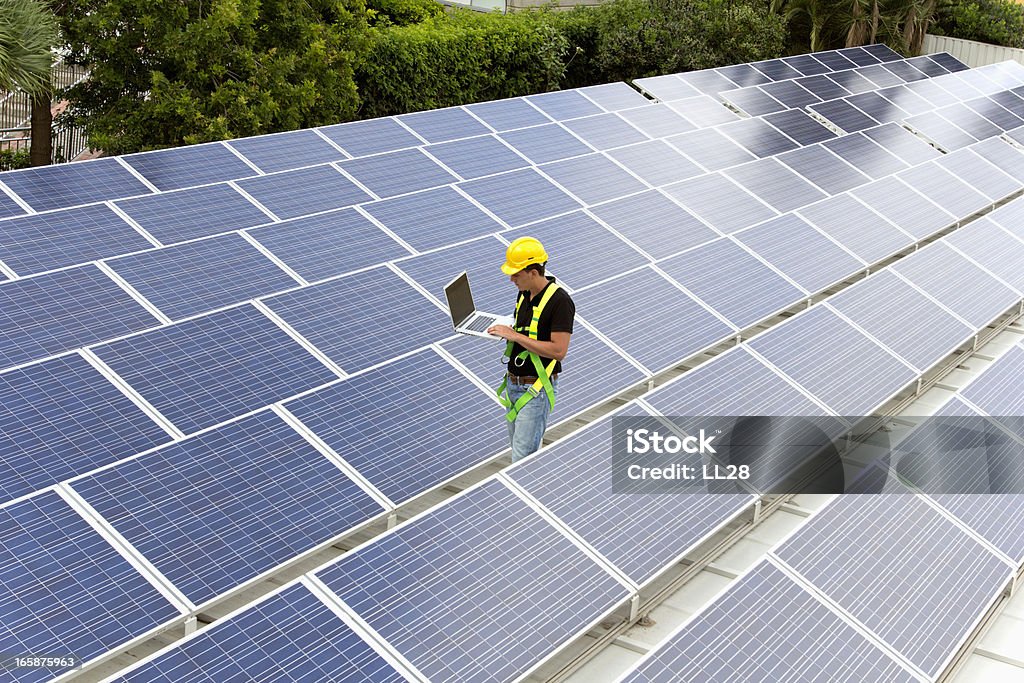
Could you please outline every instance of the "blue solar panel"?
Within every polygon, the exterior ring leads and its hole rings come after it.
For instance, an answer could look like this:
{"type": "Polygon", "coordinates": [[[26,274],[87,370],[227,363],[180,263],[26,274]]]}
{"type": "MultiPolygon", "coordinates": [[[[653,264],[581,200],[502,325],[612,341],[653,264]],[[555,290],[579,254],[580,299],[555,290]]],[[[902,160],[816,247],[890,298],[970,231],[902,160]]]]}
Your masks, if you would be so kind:
{"type": "Polygon", "coordinates": [[[151,193],[146,186],[113,158],[106,158],[86,162],[54,165],[0,173],[0,181],[34,209],[40,211],[102,201],[110,199],[151,193]]]}
{"type": "Polygon", "coordinates": [[[422,141],[393,118],[377,118],[317,128],[320,132],[353,156],[361,156],[381,153],[421,145],[422,141]]]}
{"type": "Polygon", "coordinates": [[[801,385],[840,415],[849,416],[869,415],[880,405],[917,378],[916,373],[858,330],[826,308],[815,307],[750,340],[749,346],[801,385]],[[840,347],[844,353],[834,353],[840,347]]]}
{"type": "MultiPolygon", "coordinates": [[[[980,99],[972,100],[964,104],[995,122],[1000,119],[1004,122],[1010,121],[1004,113],[992,114],[990,112],[997,109],[993,103],[998,104],[1000,108],[1012,113],[1016,117],[1020,118],[1024,125],[1024,100],[1012,91],[1005,91],[980,99]]],[[[1018,124],[1006,129],[1011,130],[1022,125],[1018,124]]],[[[1001,128],[1003,124],[997,123],[1001,128]]]]}
{"type": "Polygon", "coordinates": [[[659,138],[694,130],[694,125],[666,105],[662,104],[650,104],[650,105],[620,112],[619,116],[627,121],[646,135],[652,138],[659,138]]]}
{"type": "MultiPolygon", "coordinates": [[[[993,123],[1003,131],[1009,130],[1024,125],[1024,119],[1009,111],[989,98],[980,98],[965,102],[964,105],[972,111],[982,116],[993,123]]],[[[1013,94],[1004,91],[1004,95],[1016,98],[1013,94]]]]}
{"type": "Polygon", "coordinates": [[[761,562],[694,619],[675,632],[623,678],[623,683],[668,683],[685,680],[718,683],[730,681],[788,681],[796,683],[883,681],[911,683],[919,680],[808,591],[768,562],[761,562]]]}
{"type": "Polygon", "coordinates": [[[459,107],[444,108],[400,115],[396,118],[417,133],[421,137],[429,142],[434,143],[485,134],[491,132],[486,126],[465,110],[459,107]]]}
{"type": "Polygon", "coordinates": [[[503,235],[510,241],[518,237],[527,235],[535,237],[541,241],[550,257],[547,268],[572,288],[578,289],[647,263],[647,259],[584,212],[574,212],[503,235]],[[594,254],[602,254],[602,259],[596,259],[594,254]]]}
{"type": "Polygon", "coordinates": [[[226,143],[266,173],[288,170],[342,159],[346,156],[313,130],[299,130],[235,140],[226,143]]]}
{"type": "Polygon", "coordinates": [[[863,134],[907,164],[913,166],[940,157],[940,152],[901,126],[892,123],[866,130],[863,134]]]}
{"type": "Polygon", "coordinates": [[[712,307],[740,329],[744,329],[800,301],[806,294],[729,239],[721,239],[658,263],[659,267],[674,279],[712,307]]]}
{"type": "Polygon", "coordinates": [[[705,69],[703,70],[685,72],[677,74],[678,78],[684,82],[692,86],[701,92],[713,95],[725,90],[730,90],[735,88],[737,85],[715,69],[705,69]]]}
{"type": "Polygon", "coordinates": [[[409,251],[364,216],[353,209],[343,209],[308,217],[295,219],[252,230],[249,233],[285,263],[308,281],[314,281],[377,264],[383,261],[408,255],[409,251]]]}
{"type": "Polygon", "coordinates": [[[529,96],[524,98],[557,121],[569,119],[601,113],[602,109],[577,92],[570,90],[556,91],[529,96]]]}
{"type": "Polygon", "coordinates": [[[271,218],[228,184],[220,184],[116,202],[117,206],[164,245],[254,226],[270,222],[271,218]]]}
{"type": "Polygon", "coordinates": [[[239,234],[233,233],[114,259],[108,262],[111,268],[172,320],[187,317],[295,286],[297,282],[239,234]]]}
{"type": "Polygon", "coordinates": [[[365,205],[365,210],[405,242],[419,250],[426,250],[500,231],[505,228],[450,186],[434,189],[365,205]]]}
{"type": "Polygon", "coordinates": [[[926,112],[933,109],[934,105],[926,99],[920,95],[915,93],[908,85],[897,85],[877,91],[877,94],[892,102],[910,115],[914,115],[926,112]]]}
{"type": "Polygon", "coordinates": [[[870,181],[871,179],[820,145],[797,149],[779,156],[778,160],[783,162],[802,176],[810,180],[820,188],[831,194],[837,194],[870,181]]]}
{"type": "Polygon", "coordinates": [[[719,68],[717,72],[727,78],[738,86],[744,87],[773,82],[772,80],[748,64],[738,64],[719,68]]]}
{"type": "Polygon", "coordinates": [[[316,574],[379,634],[433,682],[518,680],[546,656],[581,633],[627,597],[627,590],[498,480],[493,480],[355,551],[316,574]],[[512,590],[496,591],[494,587],[511,583],[512,590]],[[405,589],[418,584],[419,590],[405,589]]]}
{"type": "Polygon", "coordinates": [[[675,562],[704,537],[720,527],[752,503],[752,495],[734,494],[676,493],[671,495],[639,492],[625,493],[612,491],[612,419],[605,419],[575,433],[542,453],[508,471],[507,475],[638,584],[642,584],[675,562]]]}
{"type": "Polygon", "coordinates": [[[936,62],[951,72],[954,72],[968,69],[969,67],[965,64],[948,53],[946,51],[941,53],[929,55],[929,58],[936,62]]]}
{"type": "Polygon", "coordinates": [[[383,508],[275,413],[264,411],[74,481],[71,486],[192,602],[199,605],[226,593],[384,512],[383,508]]]}
{"type": "Polygon", "coordinates": [[[624,82],[614,82],[581,88],[577,91],[608,111],[616,111],[650,104],[650,100],[624,82]]]}
{"type": "Polygon", "coordinates": [[[766,121],[802,146],[833,138],[836,134],[801,111],[795,110],[788,110],[763,117],[766,121]]]}
{"type": "Polygon", "coordinates": [[[149,248],[153,245],[105,204],[84,207],[0,221],[0,260],[19,274],[24,275],[79,264],[122,253],[149,248]]]}
{"type": "Polygon", "coordinates": [[[993,138],[975,144],[967,149],[990,162],[996,164],[1002,171],[1024,184],[1024,155],[1021,151],[998,138],[993,138]]]}
{"type": "MultiPolygon", "coordinates": [[[[182,615],[125,559],[62,499],[54,491],[47,491],[29,499],[0,509],[0,646],[6,654],[51,653],[56,656],[73,655],[84,663],[151,631],[162,623],[182,615]]],[[[8,680],[42,682],[69,670],[65,669],[21,669],[16,676],[5,674],[8,680]]]]}
{"type": "Polygon", "coordinates": [[[796,69],[805,75],[812,75],[826,73],[834,70],[817,59],[811,54],[804,54],[783,58],[783,62],[796,69]]]}
{"type": "Polygon", "coordinates": [[[286,407],[317,435],[394,503],[401,504],[462,474],[508,448],[508,435],[501,407],[431,348],[419,352],[289,402],[286,407]],[[423,392],[424,387],[438,387],[439,393],[423,392]]]}
{"type": "Polygon", "coordinates": [[[821,99],[798,84],[797,82],[791,80],[773,83],[760,86],[762,90],[784,104],[787,108],[794,109],[801,109],[810,104],[816,103],[821,101],[821,99]]]}
{"type": "Polygon", "coordinates": [[[912,92],[928,101],[934,108],[943,107],[961,101],[958,97],[935,82],[931,80],[923,80],[908,84],[904,87],[912,92]]]}
{"type": "Polygon", "coordinates": [[[1005,204],[986,216],[1001,225],[1004,228],[1019,238],[1024,238],[1024,200],[1017,199],[1005,204]]]}
{"type": "Polygon", "coordinates": [[[922,372],[927,370],[977,332],[963,323],[888,270],[883,270],[830,298],[829,304],[922,372]]]}
{"type": "Polygon", "coordinates": [[[822,146],[828,149],[873,179],[877,179],[907,168],[907,164],[862,134],[844,136],[822,143],[822,146]]]}
{"type": "Polygon", "coordinates": [[[953,175],[934,162],[928,162],[899,173],[897,177],[934,202],[951,213],[959,219],[964,219],[989,206],[992,202],[986,196],[953,175]]]}
{"type": "Polygon", "coordinates": [[[550,163],[539,167],[545,174],[585,203],[590,205],[617,198],[645,190],[647,186],[601,153],[584,156],[550,163]]]}
{"type": "Polygon", "coordinates": [[[1020,300],[1020,296],[940,241],[921,250],[891,266],[894,271],[905,277],[979,330],[1020,300]]]}
{"type": "Polygon", "coordinates": [[[669,368],[719,342],[734,336],[735,331],[668,280],[650,268],[644,268],[639,271],[625,274],[597,287],[575,293],[574,298],[578,313],[608,338],[655,374],[669,368]],[[627,310],[609,304],[608,291],[614,291],[616,299],[646,301],[644,306],[631,307],[627,310]]]}
{"type": "Polygon", "coordinates": [[[776,555],[803,575],[809,582],[928,675],[936,677],[1004,587],[1012,569],[918,497],[909,495],[839,496],[775,551],[776,555]]]}
{"type": "Polygon", "coordinates": [[[808,224],[796,214],[786,214],[736,234],[737,239],[808,292],[819,292],[859,271],[864,269],[865,265],[808,224]]]}
{"type": "Polygon", "coordinates": [[[950,151],[964,147],[974,143],[976,139],[934,111],[908,118],[904,123],[922,136],[942,149],[950,151]]]}
{"type": "Polygon", "coordinates": [[[474,303],[478,310],[511,315],[517,291],[498,267],[503,263],[507,245],[492,237],[485,237],[465,243],[397,261],[396,265],[446,306],[444,287],[463,269],[467,270],[472,289],[474,303]]]}
{"type": "Polygon", "coordinates": [[[514,227],[579,208],[579,203],[531,168],[519,170],[496,176],[461,183],[459,187],[507,224],[514,227]]]}
{"type": "Polygon", "coordinates": [[[315,680],[336,683],[404,683],[405,679],[326,605],[301,584],[294,584],[235,616],[218,623],[113,680],[112,683],[179,683],[185,680],[196,683],[222,683],[229,680],[274,681],[278,683],[301,683],[315,680]]]}
{"type": "Polygon", "coordinates": [[[889,62],[903,59],[903,56],[886,45],[881,43],[870,44],[860,48],[883,62],[889,62]]]}
{"type": "Polygon", "coordinates": [[[550,119],[523,99],[515,98],[467,105],[464,107],[497,131],[503,131],[549,123],[550,119]]]}
{"type": "Polygon", "coordinates": [[[946,241],[986,269],[1018,290],[1024,292],[1024,270],[1018,265],[1024,262],[1024,243],[1018,240],[987,217],[982,217],[947,237],[946,241]]]}
{"type": "Polygon", "coordinates": [[[464,179],[475,178],[529,166],[530,162],[526,160],[493,136],[483,136],[433,145],[424,148],[427,152],[464,179]]]}
{"type": "Polygon", "coordinates": [[[717,130],[708,128],[690,132],[668,138],[665,140],[710,171],[716,170],[754,160],[756,157],[744,148],[717,130]]]}
{"type": "Polygon", "coordinates": [[[951,153],[939,159],[935,163],[980,192],[993,202],[997,202],[1008,197],[1022,189],[1022,183],[1016,179],[1002,172],[998,167],[972,152],[968,148],[951,153]]]}
{"type": "Polygon", "coordinates": [[[957,104],[939,110],[937,113],[954,124],[974,138],[981,140],[999,135],[1003,132],[1000,128],[962,104],[957,104]]]}
{"type": "Polygon", "coordinates": [[[876,92],[865,92],[849,97],[845,100],[881,123],[900,121],[907,118],[910,114],[876,92]]]}
{"type": "Polygon", "coordinates": [[[722,172],[781,213],[789,211],[825,198],[827,195],[816,187],[773,158],[767,158],[732,168],[722,172]]]}
{"type": "Polygon", "coordinates": [[[620,148],[605,153],[650,185],[655,187],[703,174],[703,169],[662,140],[653,140],[647,142],[620,148]]]}
{"type": "Polygon", "coordinates": [[[723,103],[707,95],[698,96],[674,101],[669,104],[670,108],[681,114],[699,128],[716,125],[722,123],[738,120],[740,116],[726,107],[723,103]]]}
{"type": "Polygon", "coordinates": [[[851,92],[832,79],[824,75],[817,75],[798,79],[793,81],[817,96],[820,100],[829,100],[849,96],[851,92]]]}
{"type": "Polygon", "coordinates": [[[590,147],[557,124],[549,124],[544,126],[507,132],[499,135],[535,164],[539,164],[589,153],[593,151],[590,147]]]}
{"type": "Polygon", "coordinates": [[[244,180],[237,183],[240,187],[281,219],[286,219],[352,205],[371,200],[370,196],[331,166],[326,165],[244,180]]]}
{"type": "Polygon", "coordinates": [[[771,96],[759,87],[749,87],[720,93],[721,99],[733,107],[749,116],[760,116],[775,112],[785,111],[787,107],[783,103],[771,96]]]}
{"type": "Polygon", "coordinates": [[[736,141],[757,156],[762,158],[782,153],[797,148],[798,144],[784,135],[761,119],[748,119],[743,121],[720,126],[718,130],[736,141]]]}
{"type": "Polygon", "coordinates": [[[444,169],[418,149],[410,149],[341,162],[337,165],[350,174],[365,187],[380,197],[388,197],[456,182],[457,178],[444,169]]]}
{"type": "Polygon", "coordinates": [[[648,139],[645,135],[615,114],[605,114],[563,122],[565,127],[596,149],[601,150],[642,142],[648,139]]]}
{"type": "Polygon", "coordinates": [[[815,54],[815,58],[827,66],[833,71],[841,71],[855,68],[857,64],[844,56],[837,51],[828,51],[815,54]]]}
{"type": "Polygon", "coordinates": [[[73,354],[0,374],[0,494],[4,501],[39,490],[53,484],[168,441],[170,436],[80,356],[73,354]]]}
{"type": "Polygon", "coordinates": [[[926,76],[906,63],[897,62],[880,66],[869,66],[857,71],[862,75],[870,79],[881,87],[887,87],[900,84],[904,82],[911,82],[924,79],[926,76]]]}
{"type": "Polygon", "coordinates": [[[851,93],[858,93],[877,89],[878,86],[852,69],[848,71],[839,71],[827,74],[826,77],[839,85],[851,93]]]}
{"type": "Polygon", "coordinates": [[[26,213],[13,199],[6,194],[0,185],[0,218],[22,215],[26,213]]]}
{"type": "Polygon", "coordinates": [[[763,73],[774,81],[797,78],[807,74],[803,74],[790,66],[780,59],[751,63],[752,66],[763,73]]]}
{"type": "Polygon", "coordinates": [[[16,365],[154,326],[159,321],[104,273],[92,265],[29,278],[0,283],[0,367],[16,365]]]}
{"type": "Polygon", "coordinates": [[[807,108],[845,133],[851,133],[878,125],[879,122],[844,100],[834,100],[817,104],[811,105],[807,108]]]}
{"type": "Polygon", "coordinates": [[[1021,532],[1019,521],[1024,515],[1024,496],[1011,494],[991,495],[956,494],[933,494],[932,496],[937,502],[980,534],[1018,564],[1024,561],[1024,536],[1021,532]]]}
{"type": "MultiPolygon", "coordinates": [[[[1020,379],[1024,374],[1024,350],[1018,346],[1012,348],[998,359],[965,388],[961,390],[961,395],[987,414],[995,417],[997,421],[1021,437],[1022,417],[1024,413],[1024,397],[1019,390],[1020,379]]],[[[1006,478],[1011,482],[1019,476],[1020,468],[1016,467],[1015,476],[1006,478]]]]}
{"type": "Polygon", "coordinates": [[[914,244],[915,240],[850,195],[842,194],[802,209],[798,212],[810,223],[848,249],[868,264],[876,263],[914,244]]]}
{"type": "Polygon", "coordinates": [[[927,199],[895,176],[874,182],[852,191],[852,195],[858,198],[871,208],[919,241],[955,223],[957,218],[927,199]]]}
{"type": "Polygon", "coordinates": [[[731,233],[771,218],[777,215],[775,211],[720,174],[710,174],[665,187],[664,191],[712,227],[724,233],[731,233]]]}
{"type": "Polygon", "coordinates": [[[248,304],[155,330],[97,347],[94,352],[185,434],[216,424],[336,379],[335,375],[263,314],[248,304]]]}
{"type": "MultiPolygon", "coordinates": [[[[227,147],[221,143],[202,144],[123,156],[123,160],[159,189],[163,191],[176,189],[257,175],[256,171],[239,158],[227,147]]],[[[138,191],[120,195],[138,194],[138,191]]]]}
{"type": "Polygon", "coordinates": [[[347,372],[353,372],[427,345],[452,333],[451,319],[392,271],[384,266],[279,295],[265,300],[266,305],[347,372]]]}
{"type": "Polygon", "coordinates": [[[659,192],[650,191],[607,203],[591,209],[592,213],[656,259],[662,258],[714,239],[720,235],[659,192]]]}
{"type": "Polygon", "coordinates": [[[633,84],[663,102],[692,97],[700,94],[697,89],[683,81],[674,74],[633,79],[633,84]]]}

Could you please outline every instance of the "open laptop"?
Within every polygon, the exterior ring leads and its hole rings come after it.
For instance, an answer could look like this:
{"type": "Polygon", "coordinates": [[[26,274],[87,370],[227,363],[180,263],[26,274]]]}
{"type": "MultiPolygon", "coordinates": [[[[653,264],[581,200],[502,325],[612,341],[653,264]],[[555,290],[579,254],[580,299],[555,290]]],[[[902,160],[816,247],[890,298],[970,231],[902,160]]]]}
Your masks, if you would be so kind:
{"type": "Polygon", "coordinates": [[[491,338],[497,338],[485,331],[494,324],[512,325],[511,317],[481,312],[476,310],[473,300],[467,273],[464,271],[445,286],[445,294],[455,330],[460,333],[491,338]]]}

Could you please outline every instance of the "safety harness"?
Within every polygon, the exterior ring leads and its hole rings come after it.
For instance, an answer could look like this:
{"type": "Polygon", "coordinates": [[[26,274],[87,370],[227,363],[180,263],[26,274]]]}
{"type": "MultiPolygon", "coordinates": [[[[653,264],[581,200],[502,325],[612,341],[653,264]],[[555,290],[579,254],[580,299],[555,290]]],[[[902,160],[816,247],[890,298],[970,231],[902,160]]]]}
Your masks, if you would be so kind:
{"type": "MultiPolygon", "coordinates": [[[[507,408],[506,419],[510,422],[514,421],[518,413],[530,400],[539,395],[541,388],[545,390],[549,404],[552,410],[555,404],[555,395],[550,376],[558,360],[552,360],[545,368],[538,354],[525,349],[515,358],[517,367],[522,365],[529,356],[538,379],[513,403],[507,391],[508,379],[507,373],[497,391],[497,396],[502,405],[507,408]]],[[[533,309],[531,321],[528,326],[517,325],[514,329],[518,332],[527,334],[530,339],[537,340],[539,323],[543,310],[554,293],[560,289],[560,285],[551,281],[541,298],[540,302],[533,309]]],[[[514,321],[518,322],[518,313],[522,302],[529,296],[529,292],[523,292],[516,302],[514,321]]],[[[503,356],[503,362],[507,363],[514,345],[512,341],[508,341],[503,356]]]]}

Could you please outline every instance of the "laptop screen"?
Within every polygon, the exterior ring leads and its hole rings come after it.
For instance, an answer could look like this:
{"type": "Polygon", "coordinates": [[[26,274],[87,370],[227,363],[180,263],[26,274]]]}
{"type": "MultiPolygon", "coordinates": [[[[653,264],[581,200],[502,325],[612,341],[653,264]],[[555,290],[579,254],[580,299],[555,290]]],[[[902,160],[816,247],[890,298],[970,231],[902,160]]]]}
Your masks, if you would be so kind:
{"type": "Polygon", "coordinates": [[[454,327],[458,328],[463,323],[475,312],[475,308],[472,297],[467,273],[464,272],[445,287],[445,292],[454,327]]]}

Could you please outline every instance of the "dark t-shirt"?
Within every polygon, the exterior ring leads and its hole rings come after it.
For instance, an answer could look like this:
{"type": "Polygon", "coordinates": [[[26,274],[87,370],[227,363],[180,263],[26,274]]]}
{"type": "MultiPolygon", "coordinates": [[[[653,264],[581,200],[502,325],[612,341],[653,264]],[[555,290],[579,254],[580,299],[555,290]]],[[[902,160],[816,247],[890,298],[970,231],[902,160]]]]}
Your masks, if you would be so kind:
{"type": "MultiPolygon", "coordinates": [[[[572,333],[575,311],[574,302],[564,288],[559,288],[551,297],[543,309],[538,325],[537,337],[539,341],[551,341],[551,332],[565,332],[572,333]]],[[[520,305],[515,325],[528,328],[532,318],[534,305],[539,304],[547,290],[546,286],[535,298],[529,300],[529,292],[519,295],[527,298],[520,305]]],[[[521,366],[515,366],[515,357],[525,349],[520,344],[514,344],[508,364],[508,372],[515,375],[536,376],[536,371],[529,357],[525,358],[521,366]]],[[[552,359],[541,356],[541,361],[545,367],[552,359]]],[[[554,372],[561,372],[561,362],[555,364],[554,372]]],[[[549,282],[554,282],[554,277],[548,276],[549,282]]]]}

